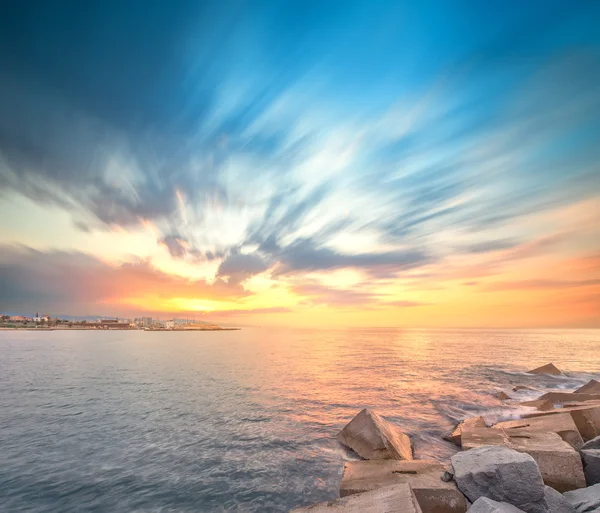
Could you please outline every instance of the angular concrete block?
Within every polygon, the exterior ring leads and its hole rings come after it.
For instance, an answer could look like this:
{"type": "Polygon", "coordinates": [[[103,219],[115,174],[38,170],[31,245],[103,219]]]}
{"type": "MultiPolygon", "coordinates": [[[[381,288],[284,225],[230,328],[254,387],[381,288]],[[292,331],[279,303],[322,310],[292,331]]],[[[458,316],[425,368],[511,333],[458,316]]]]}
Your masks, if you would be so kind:
{"type": "Polygon", "coordinates": [[[539,411],[546,411],[550,410],[554,408],[554,403],[548,400],[544,399],[535,400],[520,402],[519,405],[524,406],[536,408],[539,411]]]}
{"type": "Polygon", "coordinates": [[[548,375],[561,375],[562,373],[553,363],[550,363],[539,367],[529,371],[527,372],[531,374],[548,375]]]}
{"type": "Polygon", "coordinates": [[[579,450],[583,444],[583,440],[570,414],[564,413],[543,417],[537,417],[501,422],[497,423],[492,427],[507,429],[526,429],[540,431],[547,431],[557,433],[563,440],[571,445],[574,449],[579,450]]]}
{"type": "Polygon", "coordinates": [[[578,452],[555,433],[522,429],[479,428],[462,434],[462,443],[465,450],[490,446],[503,446],[531,456],[537,463],[545,484],[561,492],[575,489],[585,486],[585,479],[582,462],[578,452]]]}
{"type": "Polygon", "coordinates": [[[481,416],[477,416],[479,417],[468,418],[460,422],[455,428],[452,432],[444,436],[443,435],[443,439],[451,442],[458,446],[461,446],[461,433],[464,431],[475,428],[487,427],[485,420],[481,416]]]}
{"type": "Polygon", "coordinates": [[[554,404],[560,404],[565,403],[595,401],[600,401],[600,394],[575,393],[571,392],[548,392],[539,397],[538,400],[546,400],[550,401],[554,404]]]}
{"type": "Polygon", "coordinates": [[[336,436],[338,441],[352,449],[361,457],[371,460],[389,459],[406,460],[413,460],[412,444],[409,436],[402,432],[399,427],[387,421],[375,412],[367,408],[358,413],[336,436]]]}
{"type": "Polygon", "coordinates": [[[358,461],[345,463],[343,476],[340,486],[340,496],[342,497],[400,483],[410,484],[420,506],[424,513],[464,513],[466,509],[466,501],[463,495],[456,487],[455,482],[442,482],[441,477],[445,469],[439,462],[432,460],[401,461],[395,460],[381,460],[377,461],[358,461]]]}
{"type": "Polygon", "coordinates": [[[408,484],[398,484],[350,496],[327,502],[316,504],[311,506],[295,509],[290,513],[422,513],[415,496],[408,484]]]}
{"type": "Polygon", "coordinates": [[[534,412],[523,415],[524,418],[542,417],[546,416],[569,413],[573,420],[584,441],[588,441],[600,435],[600,404],[594,404],[593,402],[589,404],[581,403],[577,406],[565,407],[543,412],[534,412]]]}
{"type": "Polygon", "coordinates": [[[600,394],[600,382],[594,379],[591,379],[590,381],[581,387],[575,390],[575,393],[596,394],[600,394]]]}

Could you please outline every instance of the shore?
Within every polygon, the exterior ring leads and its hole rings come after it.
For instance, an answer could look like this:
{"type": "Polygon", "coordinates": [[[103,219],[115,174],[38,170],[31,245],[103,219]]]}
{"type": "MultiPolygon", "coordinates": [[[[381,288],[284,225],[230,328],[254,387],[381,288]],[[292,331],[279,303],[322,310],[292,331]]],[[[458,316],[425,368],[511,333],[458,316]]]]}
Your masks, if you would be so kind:
{"type": "Polygon", "coordinates": [[[171,329],[161,328],[134,328],[130,327],[116,328],[100,328],[88,326],[81,326],[65,327],[61,326],[59,327],[0,327],[0,331],[84,331],[132,331],[165,332],[183,332],[216,331],[234,331],[241,330],[241,328],[221,327],[217,328],[213,327],[207,328],[175,328],[171,329]]]}
{"type": "MultiPolygon", "coordinates": [[[[415,459],[411,438],[398,427],[370,409],[361,410],[336,436],[338,442],[355,452],[362,460],[345,462],[340,487],[340,499],[292,510],[296,513],[346,512],[429,513],[485,513],[600,513],[600,382],[592,378],[587,384],[571,391],[547,392],[534,399],[517,403],[524,410],[518,419],[488,424],[482,415],[464,419],[442,438],[461,449],[446,462],[415,459]]],[[[533,375],[565,376],[552,363],[527,372],[533,375]]],[[[510,394],[532,388],[517,384],[511,391],[497,393],[498,400],[514,401],[510,394]]]]}

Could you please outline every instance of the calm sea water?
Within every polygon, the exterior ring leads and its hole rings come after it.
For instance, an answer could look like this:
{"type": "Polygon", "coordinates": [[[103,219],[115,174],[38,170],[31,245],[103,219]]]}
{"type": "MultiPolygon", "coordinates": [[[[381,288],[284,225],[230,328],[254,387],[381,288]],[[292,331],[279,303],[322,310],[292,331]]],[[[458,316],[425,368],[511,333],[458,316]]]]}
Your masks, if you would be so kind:
{"type": "Polygon", "coordinates": [[[399,424],[413,437],[418,457],[447,458],[454,449],[438,437],[463,416],[484,412],[490,418],[504,418],[519,413],[492,397],[500,389],[508,391],[517,383],[545,389],[571,389],[600,374],[600,331],[362,330],[332,331],[246,329],[233,332],[184,333],[180,332],[0,332],[0,512],[135,512],[284,511],[296,506],[336,498],[344,460],[355,458],[335,442],[335,433],[363,407],[372,407],[399,424]],[[533,377],[521,371],[551,361],[569,373],[566,377],[533,377]]]}

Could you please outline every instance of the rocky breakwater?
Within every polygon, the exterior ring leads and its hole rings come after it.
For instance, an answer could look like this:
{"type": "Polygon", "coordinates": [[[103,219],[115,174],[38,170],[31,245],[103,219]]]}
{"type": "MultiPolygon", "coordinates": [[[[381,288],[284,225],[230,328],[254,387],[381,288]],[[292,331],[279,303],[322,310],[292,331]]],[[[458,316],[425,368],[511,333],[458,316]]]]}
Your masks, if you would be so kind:
{"type": "MultiPolygon", "coordinates": [[[[340,499],[292,510],[296,513],[347,512],[382,513],[462,513],[468,510],[472,513],[600,513],[600,383],[593,380],[574,392],[548,393],[534,400],[515,404],[529,407],[523,418],[487,425],[484,415],[464,420],[444,438],[462,449],[446,463],[433,460],[414,460],[410,437],[403,430],[370,409],[363,410],[338,433],[337,440],[357,453],[363,460],[346,462],[340,486],[340,499]]],[[[531,374],[559,375],[561,371],[551,363],[532,370],[531,374]]]]}

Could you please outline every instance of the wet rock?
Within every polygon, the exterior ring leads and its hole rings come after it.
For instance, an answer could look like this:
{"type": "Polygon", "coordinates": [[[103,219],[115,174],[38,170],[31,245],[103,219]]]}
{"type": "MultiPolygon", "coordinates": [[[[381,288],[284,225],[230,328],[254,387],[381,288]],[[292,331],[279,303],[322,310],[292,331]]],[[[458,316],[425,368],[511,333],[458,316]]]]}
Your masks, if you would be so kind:
{"type": "Polygon", "coordinates": [[[568,402],[579,402],[596,401],[600,401],[600,394],[588,394],[584,393],[564,392],[549,392],[542,395],[538,400],[546,400],[550,401],[554,404],[558,404],[568,402]]]}
{"type": "Polygon", "coordinates": [[[454,475],[452,472],[448,471],[444,471],[440,478],[443,482],[450,482],[454,479],[454,475]]]}
{"type": "Polygon", "coordinates": [[[340,431],[336,437],[338,441],[352,449],[361,457],[375,460],[384,459],[413,460],[412,446],[410,438],[397,427],[384,419],[374,411],[365,408],[348,424],[340,431]]]}
{"type": "Polygon", "coordinates": [[[592,449],[588,450],[582,450],[581,455],[583,463],[586,482],[588,487],[589,486],[600,484],[600,450],[596,449],[592,449]]]}
{"type": "Polygon", "coordinates": [[[575,390],[575,393],[594,394],[600,394],[600,382],[594,379],[591,379],[590,381],[581,387],[575,390]]]}
{"type": "Polygon", "coordinates": [[[292,513],[382,513],[422,513],[415,496],[408,484],[397,484],[391,486],[346,497],[331,501],[292,510],[292,513]]]}
{"type": "Polygon", "coordinates": [[[495,396],[498,399],[503,401],[508,400],[512,399],[511,398],[509,395],[502,391],[499,392],[495,394],[495,396]]]}
{"type": "Polygon", "coordinates": [[[524,390],[526,390],[532,391],[536,389],[534,389],[530,387],[521,385],[514,386],[512,390],[516,392],[524,390]]]}
{"type": "Polygon", "coordinates": [[[559,408],[543,412],[535,412],[523,415],[524,418],[529,418],[547,416],[559,414],[569,413],[571,416],[584,441],[588,441],[600,435],[600,404],[589,403],[591,404],[579,403],[578,406],[559,408]]]}
{"type": "Polygon", "coordinates": [[[581,450],[600,450],[600,436],[594,438],[582,445],[581,450]]]}
{"type": "Polygon", "coordinates": [[[547,364],[528,371],[529,374],[548,375],[561,375],[562,373],[552,362],[547,364]]]}
{"type": "Polygon", "coordinates": [[[500,422],[494,425],[493,428],[514,429],[527,429],[531,430],[555,432],[566,442],[570,444],[575,450],[579,450],[583,444],[583,440],[570,414],[565,413],[542,417],[535,417],[531,418],[500,422]]]}
{"type": "Polygon", "coordinates": [[[483,447],[465,451],[453,455],[451,459],[457,485],[460,490],[472,503],[483,496],[500,502],[506,502],[528,513],[546,513],[548,509],[544,495],[544,485],[541,473],[534,459],[530,456],[505,447],[483,447]]]}
{"type": "Polygon", "coordinates": [[[535,400],[520,402],[519,405],[524,406],[536,408],[539,411],[546,411],[550,410],[554,408],[554,403],[546,399],[538,399],[535,400]]]}
{"type": "Polygon", "coordinates": [[[451,442],[458,446],[462,445],[461,444],[461,434],[465,431],[476,428],[487,427],[486,423],[483,417],[479,416],[477,417],[469,418],[464,420],[458,424],[454,430],[450,433],[443,436],[443,439],[451,442]]]}
{"type": "Polygon", "coordinates": [[[470,513],[522,513],[524,511],[508,503],[495,501],[486,497],[482,497],[477,499],[469,509],[470,513]]]}
{"type": "Polygon", "coordinates": [[[572,402],[574,403],[569,402],[561,403],[563,404],[558,407],[566,408],[570,408],[582,406],[589,406],[600,405],[600,400],[589,400],[591,401],[579,402],[572,402]]]}
{"type": "Polygon", "coordinates": [[[469,449],[488,446],[503,446],[530,455],[535,461],[539,468],[545,484],[561,492],[578,488],[585,486],[585,480],[581,458],[575,449],[559,437],[556,433],[518,429],[479,428],[463,434],[462,441],[463,449],[469,449]]]}
{"type": "Polygon", "coordinates": [[[574,508],[577,513],[595,513],[600,507],[600,484],[598,484],[593,486],[564,493],[564,496],[574,508]]]}
{"type": "Polygon", "coordinates": [[[549,513],[575,513],[574,509],[565,497],[559,492],[548,486],[545,486],[545,498],[549,509],[549,513]]]}
{"type": "Polygon", "coordinates": [[[439,462],[432,460],[400,461],[394,460],[381,460],[379,461],[360,461],[346,462],[340,488],[340,496],[342,497],[400,483],[410,484],[423,513],[464,513],[467,507],[465,498],[458,490],[454,482],[444,482],[441,478],[445,469],[439,462]]]}

